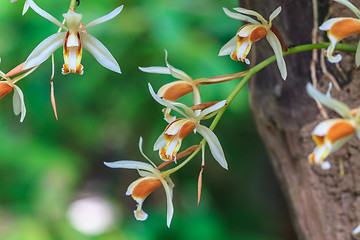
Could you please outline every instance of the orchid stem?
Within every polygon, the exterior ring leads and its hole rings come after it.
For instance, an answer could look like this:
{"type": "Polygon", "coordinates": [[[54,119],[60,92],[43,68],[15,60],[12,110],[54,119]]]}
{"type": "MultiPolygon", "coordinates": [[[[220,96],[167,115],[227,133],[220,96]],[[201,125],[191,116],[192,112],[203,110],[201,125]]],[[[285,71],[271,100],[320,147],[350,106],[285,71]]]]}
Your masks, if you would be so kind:
{"type": "MultiPolygon", "coordinates": [[[[222,116],[226,110],[241,90],[249,80],[253,76],[258,72],[276,60],[275,54],[274,56],[268,58],[251,68],[243,79],[239,83],[226,100],[226,104],[217,114],[215,118],[209,128],[212,130],[214,130],[222,116]]],[[[311,50],[316,49],[321,49],[329,47],[329,43],[318,43],[316,44],[309,44],[297,46],[288,49],[288,51],[283,53],[284,57],[285,56],[292,54],[311,50]]],[[[198,148],[185,160],[177,166],[162,173],[165,177],[175,172],[181,168],[189,162],[200,150],[203,145],[206,144],[206,140],[203,138],[198,148]]],[[[343,44],[338,43],[335,49],[345,52],[356,52],[357,45],[343,44]]]]}
{"type": "Polygon", "coordinates": [[[76,2],[76,0],[71,0],[71,2],[69,8],[71,10],[75,10],[76,2]]]}

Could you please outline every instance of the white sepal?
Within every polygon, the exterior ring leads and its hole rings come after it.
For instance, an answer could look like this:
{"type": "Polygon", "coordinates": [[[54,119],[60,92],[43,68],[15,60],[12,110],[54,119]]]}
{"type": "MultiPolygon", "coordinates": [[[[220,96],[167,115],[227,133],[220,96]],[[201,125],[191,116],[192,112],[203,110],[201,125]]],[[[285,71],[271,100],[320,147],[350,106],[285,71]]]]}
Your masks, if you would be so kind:
{"type": "Polygon", "coordinates": [[[143,141],[142,137],[140,137],[139,142],[139,148],[140,152],[145,159],[147,160],[152,164],[155,169],[156,167],[156,166],[144,153],[142,149],[142,145],[143,141]]]}
{"type": "Polygon", "coordinates": [[[94,20],[84,26],[79,29],[79,32],[81,32],[89,28],[99,24],[103,23],[112,19],[118,15],[122,10],[124,6],[125,5],[121,5],[121,6],[117,8],[108,14],[94,20]]]}
{"type": "Polygon", "coordinates": [[[340,3],[344,5],[350,9],[359,19],[360,17],[360,10],[350,2],[347,0],[335,0],[335,1],[340,3]]]}
{"type": "Polygon", "coordinates": [[[196,128],[199,134],[203,136],[207,142],[208,144],[212,154],[215,159],[223,168],[228,169],[228,166],[223,150],[219,141],[215,134],[208,128],[202,125],[198,124],[197,124],[196,128]]]}
{"type": "Polygon", "coordinates": [[[80,34],[82,39],[82,43],[85,49],[87,49],[95,58],[101,65],[108,69],[118,73],[121,73],[120,67],[115,59],[111,54],[107,48],[98,40],[94,37],[89,34],[81,32],[80,34]]]}
{"type": "Polygon", "coordinates": [[[26,114],[26,109],[24,101],[24,97],[22,92],[20,88],[17,86],[15,85],[13,86],[15,91],[14,90],[13,101],[13,108],[15,115],[19,115],[21,112],[20,122],[23,122],[24,119],[26,114]]]}
{"type": "Polygon", "coordinates": [[[230,55],[232,52],[236,50],[237,44],[237,36],[235,35],[232,39],[227,42],[220,50],[218,56],[230,55]]]}
{"type": "Polygon", "coordinates": [[[287,71],[286,66],[283,55],[282,48],[280,42],[274,33],[271,30],[267,32],[266,38],[271,46],[275,54],[277,62],[277,64],[281,74],[281,77],[284,79],[282,80],[286,80],[287,76],[287,71]]]}
{"type": "Polygon", "coordinates": [[[327,96],[316,89],[311,85],[313,84],[308,83],[306,87],[308,93],[310,97],[314,98],[322,104],[328,107],[336,112],[341,116],[344,118],[351,118],[352,116],[351,112],[348,106],[341,102],[337,100],[327,96]]]}
{"type": "MultiPolygon", "coordinates": [[[[33,1],[31,0],[26,0],[24,4],[23,11],[22,10],[22,15],[23,15],[28,11],[29,7],[29,1],[33,1]]],[[[13,1],[12,2],[13,4],[13,1]]]]}
{"type": "Polygon", "coordinates": [[[155,100],[162,105],[168,108],[170,108],[175,111],[179,113],[186,118],[189,118],[189,116],[188,116],[176,107],[175,108],[174,102],[171,102],[160,98],[154,91],[150,83],[148,83],[148,85],[150,93],[155,100]]]}
{"type": "Polygon", "coordinates": [[[173,77],[178,79],[183,80],[190,82],[192,82],[192,78],[186,74],[186,73],[181,70],[177,69],[168,63],[167,59],[168,55],[168,54],[166,50],[164,50],[165,52],[165,61],[168,68],[170,72],[173,77]]]}
{"type": "Polygon", "coordinates": [[[139,169],[144,170],[155,173],[157,174],[156,169],[151,165],[147,163],[137,161],[125,160],[120,160],[122,161],[110,162],[104,162],[105,165],[112,168],[116,168],[135,169],[139,169]]]}
{"type": "Polygon", "coordinates": [[[260,14],[255,11],[246,9],[245,8],[237,7],[239,8],[234,8],[234,10],[240,13],[248,15],[257,17],[257,18],[262,24],[266,24],[268,23],[260,14]]]}
{"type": "Polygon", "coordinates": [[[211,113],[220,109],[225,106],[226,102],[226,100],[222,100],[224,101],[221,101],[217,103],[212,106],[205,109],[200,113],[199,118],[201,119],[205,117],[207,115],[211,113]]]}
{"type": "Polygon", "coordinates": [[[223,9],[226,15],[232,18],[239,20],[248,22],[256,24],[259,24],[259,22],[255,20],[248,16],[241,14],[232,12],[226,8],[223,7],[223,9]]]}
{"type": "Polygon", "coordinates": [[[159,178],[162,183],[166,194],[167,202],[167,226],[170,227],[170,225],[173,215],[174,211],[173,202],[172,204],[173,191],[172,189],[164,179],[160,178],[159,178]]]}
{"type": "Polygon", "coordinates": [[[31,0],[29,1],[28,2],[30,7],[41,16],[45,18],[58,26],[66,31],[69,29],[54,17],[45,11],[43,10],[39,7],[31,0]]]}
{"type": "Polygon", "coordinates": [[[156,141],[153,147],[153,150],[156,151],[161,149],[161,148],[166,146],[166,140],[163,133],[161,133],[161,134],[156,141]]]}
{"type": "Polygon", "coordinates": [[[42,63],[50,57],[52,53],[63,45],[63,43],[65,36],[66,32],[59,32],[61,33],[56,33],[50,36],[41,42],[30,54],[25,62],[23,69],[24,70],[34,67],[42,63]]]}
{"type": "Polygon", "coordinates": [[[152,67],[139,67],[140,70],[144,72],[150,73],[167,74],[171,74],[170,70],[166,67],[161,67],[156,66],[152,67]]]}
{"type": "Polygon", "coordinates": [[[281,11],[282,9],[280,5],[278,8],[273,11],[269,17],[269,24],[271,24],[273,19],[277,17],[281,11]]]}

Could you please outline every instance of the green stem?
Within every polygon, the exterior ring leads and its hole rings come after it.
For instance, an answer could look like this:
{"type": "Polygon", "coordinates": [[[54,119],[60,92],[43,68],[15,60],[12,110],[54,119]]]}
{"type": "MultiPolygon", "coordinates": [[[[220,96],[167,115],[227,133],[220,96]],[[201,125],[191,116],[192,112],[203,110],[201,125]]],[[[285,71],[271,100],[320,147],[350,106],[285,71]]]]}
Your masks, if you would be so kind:
{"type": "MultiPolygon", "coordinates": [[[[276,60],[275,54],[274,56],[268,58],[251,68],[247,74],[239,83],[233,91],[226,100],[227,105],[224,106],[218,113],[209,128],[212,130],[214,130],[222,116],[226,110],[230,105],[240,91],[254,74],[258,72],[276,60]]],[[[311,50],[316,49],[321,49],[329,47],[329,43],[319,43],[317,44],[309,44],[293,47],[283,54],[285,56],[292,54],[311,50]]],[[[177,166],[162,173],[165,177],[175,172],[181,168],[189,162],[200,150],[202,146],[207,142],[203,138],[199,147],[185,160],[177,166]]],[[[338,43],[335,49],[346,52],[356,52],[357,45],[342,44],[338,43]]]]}
{"type": "MultiPolygon", "coordinates": [[[[272,56],[259,63],[249,70],[248,74],[244,77],[233,91],[226,100],[227,104],[224,108],[220,110],[216,117],[209,128],[213,131],[225,111],[229,106],[240,91],[245,85],[251,77],[268,65],[276,61],[276,57],[272,56]]],[[[321,49],[326,48],[331,44],[327,43],[319,43],[315,44],[310,44],[298,46],[290,48],[287,52],[282,55],[286,56],[292,54],[311,50],[316,49],[321,49]]],[[[337,44],[335,49],[346,52],[356,52],[356,45],[342,44],[337,44]]]]}
{"type": "Polygon", "coordinates": [[[76,2],[76,0],[71,0],[71,2],[69,8],[71,10],[75,10],[76,2]]]}

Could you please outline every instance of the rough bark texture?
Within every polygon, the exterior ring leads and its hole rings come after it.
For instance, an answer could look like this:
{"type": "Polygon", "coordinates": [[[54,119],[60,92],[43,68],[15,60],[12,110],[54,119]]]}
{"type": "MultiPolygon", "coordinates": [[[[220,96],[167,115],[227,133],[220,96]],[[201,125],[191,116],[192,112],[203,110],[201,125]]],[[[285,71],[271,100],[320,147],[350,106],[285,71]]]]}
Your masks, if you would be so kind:
{"type": "MultiPolygon", "coordinates": [[[[288,77],[286,82],[282,81],[276,63],[269,66],[257,74],[250,82],[251,99],[253,112],[260,134],[266,145],[276,172],[288,201],[291,214],[299,239],[324,240],[342,240],[357,239],[350,233],[360,222],[360,165],[359,140],[354,138],[338,151],[332,154],[328,158],[332,166],[330,170],[325,171],[308,163],[307,156],[314,149],[315,145],[311,138],[311,132],[318,123],[323,120],[315,103],[307,94],[305,88],[307,82],[311,82],[310,67],[312,52],[306,52],[285,57],[288,71],[288,77]],[[342,165],[345,173],[341,177],[340,170],[342,165]]],[[[255,10],[267,18],[275,8],[282,5],[282,12],[274,21],[275,25],[283,35],[288,46],[311,43],[311,34],[313,27],[313,18],[312,1],[284,0],[252,0],[248,1],[240,1],[240,6],[255,10]]],[[[347,81],[334,64],[330,64],[325,58],[327,68],[341,86],[341,91],[332,90],[331,95],[354,108],[360,105],[360,72],[356,69],[354,55],[342,53],[343,59],[340,63],[340,68],[344,71],[347,81]]],[[[325,17],[332,8],[330,17],[345,16],[356,17],[344,6],[329,0],[318,0],[319,8],[319,25],[323,22],[325,17]]],[[[257,48],[251,50],[253,64],[274,54],[265,39],[253,44],[257,48]]],[[[322,72],[320,61],[316,64],[318,87],[322,92],[326,92],[329,80],[322,72]]],[[[354,36],[343,41],[356,43],[360,36],[354,36]]],[[[339,117],[332,111],[327,109],[330,118],[339,117]]],[[[356,6],[360,6],[360,0],[351,0],[356,6]]],[[[327,41],[325,34],[319,33],[327,41]]],[[[320,60],[321,51],[317,54],[320,60]]]]}

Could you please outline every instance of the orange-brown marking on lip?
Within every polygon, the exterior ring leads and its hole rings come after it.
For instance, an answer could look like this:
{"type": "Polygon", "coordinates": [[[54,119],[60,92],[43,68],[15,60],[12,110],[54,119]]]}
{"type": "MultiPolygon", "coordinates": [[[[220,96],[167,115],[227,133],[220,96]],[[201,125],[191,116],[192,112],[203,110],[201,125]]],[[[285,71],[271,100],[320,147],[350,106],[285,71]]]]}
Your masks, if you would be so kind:
{"type": "Polygon", "coordinates": [[[190,84],[183,82],[185,83],[180,83],[173,85],[166,89],[163,95],[163,99],[172,101],[176,101],[177,100],[183,96],[187,94],[192,92],[193,90],[192,86],[190,84]]]}
{"type": "Polygon", "coordinates": [[[334,23],[331,27],[329,31],[329,35],[330,34],[336,38],[338,40],[340,40],[348,36],[355,34],[360,33],[360,21],[355,19],[350,19],[344,19],[334,23]]]}
{"type": "Polygon", "coordinates": [[[245,62],[245,58],[247,54],[248,50],[250,46],[249,44],[247,48],[244,52],[243,56],[241,57],[244,57],[239,59],[237,56],[238,50],[241,46],[248,38],[246,37],[240,37],[238,34],[237,36],[237,48],[236,50],[232,52],[231,56],[232,60],[245,62]]]}
{"type": "Polygon", "coordinates": [[[308,156],[310,157],[308,158],[310,163],[313,164],[315,164],[315,155],[316,154],[312,153],[308,156]]]}
{"type": "Polygon", "coordinates": [[[188,121],[184,123],[179,131],[178,135],[180,139],[183,139],[184,138],[195,129],[195,123],[191,121],[188,121]]]}
{"type": "Polygon", "coordinates": [[[252,44],[253,43],[257,41],[266,36],[267,32],[267,31],[264,26],[259,26],[257,27],[251,31],[250,35],[249,36],[249,40],[252,44]]]}
{"type": "Polygon", "coordinates": [[[322,146],[324,143],[324,136],[313,135],[312,137],[317,146],[322,146]]]}
{"type": "Polygon", "coordinates": [[[9,93],[13,90],[13,87],[12,87],[5,82],[0,82],[0,99],[9,93]]]}
{"type": "Polygon", "coordinates": [[[134,188],[131,195],[135,198],[145,199],[151,192],[158,188],[162,185],[161,181],[158,179],[152,178],[148,178],[141,181],[134,187],[134,188]]]}
{"type": "Polygon", "coordinates": [[[346,121],[342,121],[335,123],[329,130],[326,136],[326,138],[331,142],[329,143],[333,143],[340,139],[350,135],[354,133],[355,131],[355,129],[352,124],[351,124],[346,121]]]}
{"type": "Polygon", "coordinates": [[[219,101],[211,101],[213,102],[208,102],[195,105],[191,107],[189,107],[193,110],[200,110],[205,109],[214,105],[217,103],[219,103],[219,101]]]}

